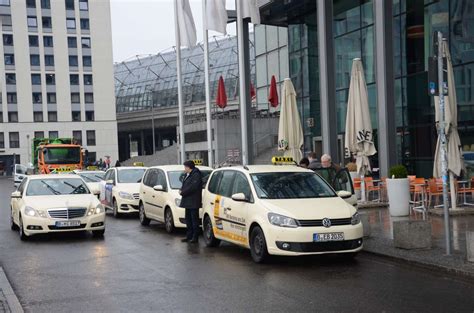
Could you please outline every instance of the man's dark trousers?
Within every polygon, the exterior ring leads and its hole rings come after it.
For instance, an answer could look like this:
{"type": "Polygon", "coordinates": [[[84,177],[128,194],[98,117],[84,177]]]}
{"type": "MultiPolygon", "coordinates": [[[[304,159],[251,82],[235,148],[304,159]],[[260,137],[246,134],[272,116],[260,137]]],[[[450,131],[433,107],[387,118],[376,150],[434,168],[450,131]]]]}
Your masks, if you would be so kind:
{"type": "Polygon", "coordinates": [[[191,209],[187,208],[185,210],[185,217],[187,230],[186,237],[188,241],[193,240],[198,240],[199,232],[199,208],[195,208],[191,209]]]}

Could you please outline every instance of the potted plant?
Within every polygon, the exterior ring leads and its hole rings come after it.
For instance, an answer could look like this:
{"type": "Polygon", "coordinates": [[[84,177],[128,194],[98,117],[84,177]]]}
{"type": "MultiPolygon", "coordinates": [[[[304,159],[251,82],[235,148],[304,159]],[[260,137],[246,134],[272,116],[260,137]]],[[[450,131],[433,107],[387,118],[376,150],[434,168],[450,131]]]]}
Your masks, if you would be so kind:
{"type": "Polygon", "coordinates": [[[406,167],[402,165],[397,165],[390,168],[389,175],[386,181],[387,185],[387,193],[389,201],[389,210],[391,216],[408,216],[409,214],[410,195],[408,173],[406,167]]]}

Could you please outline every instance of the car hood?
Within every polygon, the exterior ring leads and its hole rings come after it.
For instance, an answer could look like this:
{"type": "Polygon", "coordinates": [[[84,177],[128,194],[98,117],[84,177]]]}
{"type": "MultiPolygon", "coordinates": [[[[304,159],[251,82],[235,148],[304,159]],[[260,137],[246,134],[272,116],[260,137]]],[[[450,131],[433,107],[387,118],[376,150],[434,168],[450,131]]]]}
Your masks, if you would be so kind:
{"type": "Polygon", "coordinates": [[[90,194],[84,194],[80,195],[64,195],[50,196],[52,195],[44,196],[33,196],[25,198],[25,205],[37,209],[65,208],[68,207],[86,207],[88,208],[97,206],[100,202],[98,200],[94,195],[90,194]]]}
{"type": "Polygon", "coordinates": [[[352,216],[357,210],[339,197],[332,197],[330,198],[308,199],[292,199],[270,200],[263,200],[264,206],[271,212],[294,218],[300,220],[307,220],[329,218],[347,218],[352,216]]]}
{"type": "Polygon", "coordinates": [[[114,187],[114,191],[118,192],[123,191],[121,192],[126,192],[132,194],[141,192],[140,191],[140,183],[132,183],[128,184],[120,184],[114,187]]]}

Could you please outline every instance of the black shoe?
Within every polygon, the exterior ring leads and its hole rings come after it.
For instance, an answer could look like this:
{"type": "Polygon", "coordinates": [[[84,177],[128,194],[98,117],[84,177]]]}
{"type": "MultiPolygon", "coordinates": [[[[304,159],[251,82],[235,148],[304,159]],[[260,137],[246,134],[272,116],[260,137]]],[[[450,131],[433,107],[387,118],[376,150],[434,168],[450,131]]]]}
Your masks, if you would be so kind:
{"type": "Polygon", "coordinates": [[[196,238],[189,241],[191,243],[198,243],[198,239],[196,238]]]}
{"type": "Polygon", "coordinates": [[[184,238],[180,240],[182,241],[180,242],[186,242],[190,241],[186,238],[184,238]]]}

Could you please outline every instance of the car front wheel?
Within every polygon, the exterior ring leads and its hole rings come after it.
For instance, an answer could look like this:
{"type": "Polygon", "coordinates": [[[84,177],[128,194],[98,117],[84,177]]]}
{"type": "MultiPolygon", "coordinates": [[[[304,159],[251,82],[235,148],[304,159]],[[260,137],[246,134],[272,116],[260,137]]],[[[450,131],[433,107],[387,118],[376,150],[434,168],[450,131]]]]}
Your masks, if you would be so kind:
{"type": "Polygon", "coordinates": [[[10,225],[12,231],[18,231],[18,227],[14,221],[13,213],[13,209],[11,209],[10,225]]]}
{"type": "Polygon", "coordinates": [[[173,233],[174,229],[175,229],[173,215],[171,210],[168,206],[165,211],[165,217],[164,215],[165,224],[165,228],[168,233],[173,233]]]}
{"type": "Polygon", "coordinates": [[[27,241],[28,239],[28,235],[25,234],[24,229],[23,221],[21,215],[19,215],[19,235],[21,240],[23,241],[27,241]]]}
{"type": "Polygon", "coordinates": [[[255,226],[257,227],[253,228],[251,233],[250,240],[250,247],[252,259],[257,263],[264,263],[269,257],[268,251],[267,249],[266,240],[264,234],[262,230],[259,226],[255,226]]]}
{"type": "Polygon", "coordinates": [[[220,242],[220,240],[216,238],[213,231],[213,227],[212,222],[209,216],[207,215],[206,215],[203,222],[203,233],[204,241],[207,247],[215,247],[219,246],[220,242]]]}
{"type": "Polygon", "coordinates": [[[118,211],[118,205],[116,200],[114,198],[113,203],[113,215],[115,218],[119,218],[121,214],[118,211]]]}
{"type": "Polygon", "coordinates": [[[141,225],[146,226],[148,226],[150,223],[150,219],[147,218],[146,215],[143,203],[140,203],[139,210],[139,218],[141,225]]]}

